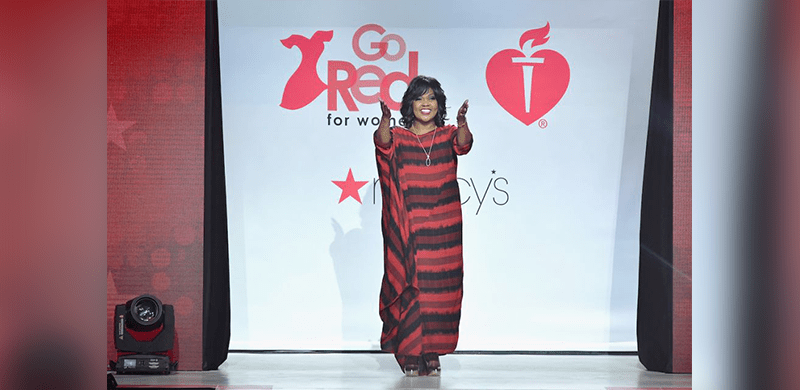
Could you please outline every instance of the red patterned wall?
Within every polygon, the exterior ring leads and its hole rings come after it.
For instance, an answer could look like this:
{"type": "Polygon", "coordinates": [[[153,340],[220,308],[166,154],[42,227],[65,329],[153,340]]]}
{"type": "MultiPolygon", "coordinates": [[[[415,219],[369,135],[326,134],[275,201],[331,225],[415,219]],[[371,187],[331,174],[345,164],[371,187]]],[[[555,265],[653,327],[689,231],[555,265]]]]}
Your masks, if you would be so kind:
{"type": "Polygon", "coordinates": [[[673,108],[673,238],[673,373],[692,373],[692,190],[692,0],[679,0],[674,2],[673,46],[674,52],[673,78],[674,82],[673,108]]]}
{"type": "Polygon", "coordinates": [[[203,239],[205,12],[205,3],[201,1],[138,1],[108,0],[107,5],[107,106],[108,112],[107,177],[107,250],[108,357],[116,361],[111,329],[114,306],[143,293],[152,293],[166,304],[174,305],[179,346],[179,370],[200,370],[202,366],[203,239]]]}
{"type": "MultiPolygon", "coordinates": [[[[776,246],[775,266],[763,265],[763,259],[753,258],[745,259],[751,269],[769,267],[776,274],[769,275],[769,279],[774,285],[767,294],[769,301],[761,303],[768,308],[771,317],[756,325],[770,335],[765,339],[769,356],[767,374],[775,389],[797,389],[800,382],[800,331],[800,282],[800,205],[800,130],[800,43],[800,2],[789,0],[770,3],[769,14],[774,17],[768,37],[772,40],[770,53],[774,62],[770,64],[770,75],[766,77],[767,88],[777,96],[770,103],[774,102],[776,107],[771,107],[775,117],[774,156],[764,156],[771,159],[770,173],[775,176],[770,180],[776,194],[767,196],[775,201],[770,207],[769,225],[773,225],[771,232],[765,235],[768,239],[767,247],[776,246]]],[[[774,131],[765,126],[764,131],[774,131]]]]}

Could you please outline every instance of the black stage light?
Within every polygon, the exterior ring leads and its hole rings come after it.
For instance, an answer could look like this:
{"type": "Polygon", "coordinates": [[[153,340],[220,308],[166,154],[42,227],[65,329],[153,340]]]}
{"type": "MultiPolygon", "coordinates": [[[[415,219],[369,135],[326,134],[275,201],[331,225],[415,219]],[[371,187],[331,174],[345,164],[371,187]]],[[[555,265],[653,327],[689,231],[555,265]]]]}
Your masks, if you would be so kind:
{"type": "Polygon", "coordinates": [[[115,347],[117,351],[117,362],[111,362],[118,374],[131,373],[144,373],[167,374],[177,368],[177,339],[175,328],[174,309],[172,305],[163,305],[159,299],[149,294],[144,294],[128,301],[123,305],[115,305],[115,347]]]}

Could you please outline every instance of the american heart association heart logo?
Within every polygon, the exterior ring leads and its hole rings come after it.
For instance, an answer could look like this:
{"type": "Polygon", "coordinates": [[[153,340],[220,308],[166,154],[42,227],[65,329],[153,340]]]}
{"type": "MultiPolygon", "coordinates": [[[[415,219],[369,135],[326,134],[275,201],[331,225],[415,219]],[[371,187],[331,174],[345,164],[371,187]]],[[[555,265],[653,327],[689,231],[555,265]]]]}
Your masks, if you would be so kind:
{"type": "MultiPolygon", "coordinates": [[[[522,51],[514,49],[506,49],[497,53],[489,60],[486,70],[486,79],[490,92],[495,99],[506,111],[526,125],[532,124],[552,109],[563,97],[568,87],[570,75],[569,65],[564,57],[558,52],[547,49],[542,49],[527,55],[522,51]]],[[[531,42],[527,51],[533,51],[533,47],[547,43],[550,26],[548,22],[545,27],[529,30],[521,35],[519,45],[521,50],[525,50],[525,43],[531,42]]]]}

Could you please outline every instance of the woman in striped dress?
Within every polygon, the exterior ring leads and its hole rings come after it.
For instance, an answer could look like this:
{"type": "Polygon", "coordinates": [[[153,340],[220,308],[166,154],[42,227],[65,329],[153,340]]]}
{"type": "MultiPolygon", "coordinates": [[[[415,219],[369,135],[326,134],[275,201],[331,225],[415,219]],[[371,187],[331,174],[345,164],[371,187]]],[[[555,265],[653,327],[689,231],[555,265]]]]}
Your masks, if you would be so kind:
{"type": "Polygon", "coordinates": [[[384,273],[380,295],[379,310],[383,325],[381,340],[381,350],[393,353],[407,376],[440,374],[439,356],[453,352],[456,348],[461,310],[463,272],[461,204],[457,179],[457,157],[470,151],[473,139],[466,121],[468,101],[464,102],[457,112],[457,126],[443,124],[446,119],[446,98],[438,80],[425,76],[417,76],[410,83],[402,99],[400,127],[390,128],[391,111],[381,100],[382,120],[374,135],[382,198],[382,228],[384,247],[384,273]]]}

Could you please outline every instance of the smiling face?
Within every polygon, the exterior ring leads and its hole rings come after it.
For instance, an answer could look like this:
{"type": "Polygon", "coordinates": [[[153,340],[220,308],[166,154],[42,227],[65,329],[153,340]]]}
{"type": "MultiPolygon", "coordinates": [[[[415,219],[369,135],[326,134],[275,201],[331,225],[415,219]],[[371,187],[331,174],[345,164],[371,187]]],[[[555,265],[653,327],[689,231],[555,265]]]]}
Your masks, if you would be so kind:
{"type": "Polygon", "coordinates": [[[433,90],[429,88],[425,93],[413,101],[413,111],[416,121],[421,125],[428,125],[435,122],[434,121],[438,112],[438,102],[435,97],[433,90]]]}

